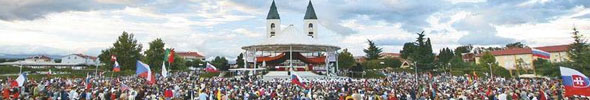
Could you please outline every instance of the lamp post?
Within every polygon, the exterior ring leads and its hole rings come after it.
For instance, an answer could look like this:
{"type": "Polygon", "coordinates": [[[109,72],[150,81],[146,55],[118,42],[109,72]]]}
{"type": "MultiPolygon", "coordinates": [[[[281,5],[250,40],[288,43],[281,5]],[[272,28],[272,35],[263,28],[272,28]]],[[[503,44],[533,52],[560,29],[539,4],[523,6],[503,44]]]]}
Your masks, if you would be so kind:
{"type": "Polygon", "coordinates": [[[493,80],[493,74],[491,64],[493,63],[488,63],[490,71],[490,76],[493,80]]]}
{"type": "Polygon", "coordinates": [[[415,82],[416,86],[418,83],[418,75],[417,71],[418,73],[417,62],[414,62],[415,72],[415,80],[416,84],[415,82]]]}
{"type": "Polygon", "coordinates": [[[449,71],[449,75],[452,76],[452,66],[450,62],[448,64],[449,71]]]}

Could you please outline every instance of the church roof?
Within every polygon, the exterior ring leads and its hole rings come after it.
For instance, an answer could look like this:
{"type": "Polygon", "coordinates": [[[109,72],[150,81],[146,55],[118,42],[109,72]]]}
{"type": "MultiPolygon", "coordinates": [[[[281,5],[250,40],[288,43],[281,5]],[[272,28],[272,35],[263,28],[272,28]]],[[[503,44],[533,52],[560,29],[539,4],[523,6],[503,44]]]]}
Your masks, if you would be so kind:
{"type": "Polygon", "coordinates": [[[277,8],[275,4],[274,0],[273,1],[270,8],[269,12],[267,16],[267,19],[280,19],[279,12],[278,14],[277,8]]]}
{"type": "Polygon", "coordinates": [[[315,11],[311,2],[311,0],[310,0],[308,5],[307,8],[304,18],[305,19],[317,19],[317,17],[315,13],[315,11]]]}

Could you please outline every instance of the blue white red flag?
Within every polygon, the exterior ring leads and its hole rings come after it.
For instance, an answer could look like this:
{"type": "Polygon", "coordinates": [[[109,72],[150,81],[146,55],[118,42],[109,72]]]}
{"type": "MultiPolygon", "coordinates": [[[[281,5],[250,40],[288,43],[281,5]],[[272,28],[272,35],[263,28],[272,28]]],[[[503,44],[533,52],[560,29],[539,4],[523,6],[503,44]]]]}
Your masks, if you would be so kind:
{"type": "Polygon", "coordinates": [[[126,85],[123,83],[121,83],[121,90],[123,91],[131,89],[130,88],[130,87],[126,85]]]}
{"type": "Polygon", "coordinates": [[[218,72],[218,69],[216,67],[209,63],[207,63],[206,68],[204,70],[207,72],[218,72]]]}
{"type": "Polygon", "coordinates": [[[147,82],[150,84],[156,83],[155,82],[155,78],[149,66],[149,65],[146,64],[138,60],[136,64],[136,75],[139,77],[146,78],[147,82]]]}
{"type": "Polygon", "coordinates": [[[304,88],[306,88],[306,87],[302,82],[302,78],[301,78],[297,75],[293,73],[291,75],[291,83],[294,84],[295,84],[304,88]]]}
{"type": "Polygon", "coordinates": [[[120,66],[116,60],[113,67],[113,72],[119,72],[120,70],[120,66]]]}
{"type": "Polygon", "coordinates": [[[533,56],[534,56],[545,59],[549,59],[550,57],[550,53],[548,52],[537,49],[532,49],[532,52],[533,56]]]}
{"type": "Polygon", "coordinates": [[[570,96],[577,95],[590,96],[590,82],[589,78],[580,72],[574,69],[564,67],[560,67],[561,74],[562,78],[564,87],[565,85],[565,96],[569,97],[570,96]]]}
{"type": "Polygon", "coordinates": [[[87,72],[87,75],[84,83],[87,90],[91,88],[92,88],[91,78],[87,72]]]}
{"type": "Polygon", "coordinates": [[[21,85],[22,87],[23,85],[27,79],[27,75],[26,75],[23,73],[22,72],[16,80],[15,80],[20,88],[21,85]]]}

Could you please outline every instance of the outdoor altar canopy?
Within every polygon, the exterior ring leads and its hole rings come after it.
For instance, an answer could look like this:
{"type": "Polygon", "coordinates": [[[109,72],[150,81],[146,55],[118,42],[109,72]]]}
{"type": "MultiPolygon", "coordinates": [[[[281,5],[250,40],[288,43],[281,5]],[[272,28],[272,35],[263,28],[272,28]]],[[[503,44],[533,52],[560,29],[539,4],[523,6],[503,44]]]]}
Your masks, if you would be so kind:
{"type": "Polygon", "coordinates": [[[317,39],[298,32],[291,24],[281,32],[275,36],[267,38],[266,40],[261,43],[255,45],[245,46],[241,48],[246,51],[244,52],[247,64],[246,68],[250,67],[251,68],[266,68],[272,71],[314,71],[322,73],[333,74],[335,73],[338,67],[337,64],[337,50],[341,49],[339,47],[320,43],[317,39]]]}

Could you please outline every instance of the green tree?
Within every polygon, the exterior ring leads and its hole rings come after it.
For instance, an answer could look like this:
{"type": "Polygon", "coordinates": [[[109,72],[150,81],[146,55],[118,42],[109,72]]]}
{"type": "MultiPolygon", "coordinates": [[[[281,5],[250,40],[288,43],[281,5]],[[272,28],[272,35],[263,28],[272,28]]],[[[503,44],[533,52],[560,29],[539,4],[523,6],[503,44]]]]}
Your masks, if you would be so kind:
{"type": "Polygon", "coordinates": [[[521,42],[514,42],[516,43],[512,43],[506,44],[506,48],[522,48],[529,47],[521,42]]]}
{"type": "Polygon", "coordinates": [[[454,56],[454,52],[451,49],[447,48],[442,48],[444,49],[440,50],[439,54],[438,58],[439,56],[439,60],[438,60],[441,64],[445,64],[445,65],[449,63],[454,56]]]}
{"type": "Polygon", "coordinates": [[[586,40],[582,34],[575,28],[573,28],[572,37],[574,40],[575,41],[571,44],[569,46],[567,53],[572,62],[572,66],[571,67],[580,71],[587,74],[590,73],[590,67],[585,67],[588,65],[590,65],[590,48],[586,40]]]}
{"type": "Polygon", "coordinates": [[[392,58],[385,58],[384,60],[383,58],[384,65],[387,67],[395,68],[399,68],[400,67],[402,62],[401,61],[400,59],[392,58]]]}
{"type": "Polygon", "coordinates": [[[491,66],[492,73],[495,77],[497,76],[506,77],[510,77],[510,74],[508,70],[503,67],[499,66],[499,65],[496,61],[495,57],[494,56],[491,52],[484,52],[484,53],[480,59],[480,61],[479,66],[481,67],[475,70],[478,70],[482,72],[487,72],[488,74],[491,66]]]}
{"type": "MultiPolygon", "coordinates": [[[[186,62],[183,58],[176,54],[174,54],[174,62],[169,65],[171,66],[166,65],[167,68],[174,70],[187,70],[188,68],[189,67],[185,65],[186,63],[186,62]]],[[[161,56],[160,58],[162,58],[161,56]]]]}
{"type": "Polygon", "coordinates": [[[474,48],[473,47],[470,43],[469,45],[460,46],[456,48],[455,49],[454,51],[456,56],[462,56],[463,53],[467,53],[472,52],[470,51],[474,48]]]}
{"type": "Polygon", "coordinates": [[[417,48],[418,48],[414,42],[407,42],[409,43],[405,43],[402,50],[400,52],[401,55],[400,56],[405,59],[407,59],[412,56],[413,56],[414,53],[417,48]]]}
{"type": "MultiPolygon", "coordinates": [[[[161,39],[158,38],[148,43],[149,45],[149,47],[144,53],[146,56],[143,61],[151,67],[151,69],[153,69],[156,71],[160,71],[163,63],[164,63],[165,51],[164,47],[165,45],[161,39]]],[[[166,67],[169,68],[171,67],[166,67]]],[[[168,66],[167,64],[166,66],[168,66]]]]}
{"type": "Polygon", "coordinates": [[[238,68],[243,68],[244,66],[244,64],[243,53],[241,53],[237,56],[236,63],[238,66],[238,68]]]}
{"type": "Polygon", "coordinates": [[[338,64],[339,68],[347,69],[352,68],[355,64],[355,60],[353,56],[349,51],[348,53],[348,49],[343,49],[338,55],[338,64]]]}
{"type": "Polygon", "coordinates": [[[128,34],[127,32],[123,32],[121,36],[119,36],[117,40],[113,43],[113,47],[106,50],[103,50],[99,57],[101,57],[101,60],[103,63],[110,62],[110,56],[112,55],[116,55],[118,61],[121,67],[121,70],[133,70],[135,69],[137,60],[143,58],[143,55],[141,54],[140,53],[142,49],[142,45],[137,42],[138,41],[134,39],[134,35],[132,34],[128,34]]]}
{"type": "Polygon", "coordinates": [[[382,52],[382,48],[377,47],[371,40],[367,40],[369,44],[369,47],[368,48],[363,50],[366,54],[367,60],[372,60],[381,58],[380,57],[380,53],[382,52]]]}
{"type": "Polygon", "coordinates": [[[424,30],[423,32],[417,33],[418,37],[416,40],[417,47],[410,58],[411,59],[415,61],[417,65],[419,70],[432,70],[433,68],[434,54],[432,53],[432,49],[430,41],[430,38],[425,38],[424,30]]]}
{"type": "Polygon", "coordinates": [[[106,64],[105,65],[105,66],[112,67],[112,64],[115,62],[111,62],[111,55],[114,55],[111,52],[112,48],[112,47],[107,49],[101,50],[101,52],[98,56],[100,63],[106,64]]]}
{"type": "Polygon", "coordinates": [[[214,58],[211,62],[211,64],[215,66],[222,71],[227,71],[229,68],[228,64],[228,60],[224,57],[220,57],[218,56],[214,58]]]}
{"type": "Polygon", "coordinates": [[[383,62],[383,60],[377,59],[373,60],[368,60],[362,63],[362,66],[364,66],[364,68],[369,69],[381,69],[385,67],[383,63],[382,65],[381,62],[383,62]]]}
{"type": "Polygon", "coordinates": [[[200,65],[204,65],[205,63],[199,59],[193,59],[189,60],[186,60],[185,62],[185,66],[188,67],[203,67],[200,65]]]}
{"type": "Polygon", "coordinates": [[[536,72],[544,76],[556,77],[560,76],[559,70],[559,67],[556,67],[547,60],[539,58],[535,60],[534,59],[533,63],[535,67],[536,72]]]}

